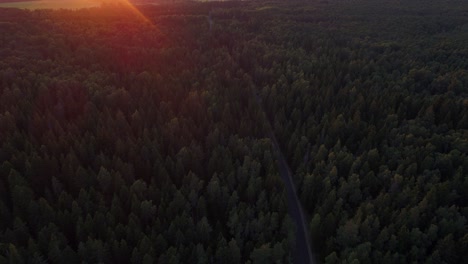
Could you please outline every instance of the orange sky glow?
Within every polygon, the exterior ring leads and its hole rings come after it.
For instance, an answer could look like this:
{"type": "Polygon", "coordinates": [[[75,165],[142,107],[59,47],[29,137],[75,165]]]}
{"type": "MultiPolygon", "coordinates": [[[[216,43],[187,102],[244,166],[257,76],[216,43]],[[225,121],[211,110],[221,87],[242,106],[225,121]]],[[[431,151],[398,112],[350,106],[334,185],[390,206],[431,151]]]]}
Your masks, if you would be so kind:
{"type": "Polygon", "coordinates": [[[33,10],[38,9],[76,9],[98,7],[102,5],[111,4],[117,4],[127,8],[145,23],[151,23],[149,19],[142,14],[139,9],[135,7],[133,3],[128,0],[46,0],[30,1],[26,0],[24,1],[0,2],[0,7],[10,7],[33,10]]]}
{"type": "Polygon", "coordinates": [[[151,22],[146,16],[142,14],[140,10],[133,5],[129,0],[104,0],[106,1],[100,0],[92,0],[90,1],[95,1],[100,3],[101,4],[119,4],[127,8],[139,18],[144,22],[147,23],[151,24],[151,22]]]}

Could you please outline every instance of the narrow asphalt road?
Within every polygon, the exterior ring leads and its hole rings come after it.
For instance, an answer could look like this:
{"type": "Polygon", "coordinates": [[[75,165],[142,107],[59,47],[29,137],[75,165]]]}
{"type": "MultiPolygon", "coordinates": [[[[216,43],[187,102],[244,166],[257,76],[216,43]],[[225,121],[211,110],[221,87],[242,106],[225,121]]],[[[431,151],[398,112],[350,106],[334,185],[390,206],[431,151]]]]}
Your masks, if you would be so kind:
{"type": "Polygon", "coordinates": [[[292,172],[281,150],[271,125],[263,108],[261,98],[255,93],[256,100],[263,112],[265,119],[268,123],[268,135],[271,140],[277,157],[279,172],[287,190],[288,208],[289,213],[296,226],[296,245],[295,252],[293,254],[295,264],[313,264],[315,261],[311,249],[311,244],[309,238],[308,225],[296,192],[296,188],[292,178],[292,172]]]}

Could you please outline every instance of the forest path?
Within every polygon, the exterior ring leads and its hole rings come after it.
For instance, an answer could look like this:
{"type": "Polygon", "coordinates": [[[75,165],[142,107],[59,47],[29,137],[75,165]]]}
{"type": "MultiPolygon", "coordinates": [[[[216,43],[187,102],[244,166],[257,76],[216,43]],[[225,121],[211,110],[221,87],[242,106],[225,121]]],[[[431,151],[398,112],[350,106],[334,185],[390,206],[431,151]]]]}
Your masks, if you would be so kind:
{"type": "Polygon", "coordinates": [[[292,172],[279,145],[276,137],[273,131],[273,128],[269,120],[263,107],[262,100],[258,94],[254,93],[257,101],[262,111],[267,123],[268,136],[272,142],[277,157],[279,173],[285,185],[287,190],[288,208],[289,214],[293,220],[297,228],[296,231],[296,251],[294,255],[294,263],[301,264],[313,264],[315,261],[311,249],[311,244],[309,238],[308,226],[302,208],[302,206],[298,198],[295,185],[292,176],[292,172]]]}

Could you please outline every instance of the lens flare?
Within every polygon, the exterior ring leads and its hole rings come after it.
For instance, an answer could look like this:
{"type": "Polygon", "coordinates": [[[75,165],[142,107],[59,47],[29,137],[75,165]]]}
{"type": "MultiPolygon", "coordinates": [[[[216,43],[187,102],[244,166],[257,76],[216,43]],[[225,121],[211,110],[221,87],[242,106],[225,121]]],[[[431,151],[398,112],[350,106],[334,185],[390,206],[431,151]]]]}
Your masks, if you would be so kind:
{"type": "Polygon", "coordinates": [[[150,20],[137,8],[135,6],[131,1],[127,0],[109,0],[107,1],[101,1],[102,4],[121,5],[120,6],[127,8],[135,15],[144,22],[150,24],[152,24],[150,20]]]}

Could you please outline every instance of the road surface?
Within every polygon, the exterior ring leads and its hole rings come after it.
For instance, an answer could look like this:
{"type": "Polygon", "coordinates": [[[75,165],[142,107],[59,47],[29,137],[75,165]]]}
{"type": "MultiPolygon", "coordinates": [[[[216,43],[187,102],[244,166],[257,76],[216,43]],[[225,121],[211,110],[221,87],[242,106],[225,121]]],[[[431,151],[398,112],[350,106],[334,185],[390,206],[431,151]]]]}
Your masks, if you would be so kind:
{"type": "Polygon", "coordinates": [[[293,252],[294,259],[294,263],[299,264],[313,264],[315,261],[311,250],[311,246],[309,238],[308,225],[300,202],[297,195],[295,185],[292,178],[292,172],[281,150],[271,125],[264,110],[263,111],[262,101],[258,94],[255,94],[256,100],[263,112],[265,119],[268,124],[267,131],[268,129],[268,135],[271,140],[277,157],[279,173],[285,185],[287,191],[288,207],[289,214],[296,226],[296,245],[295,252],[293,252]]]}

